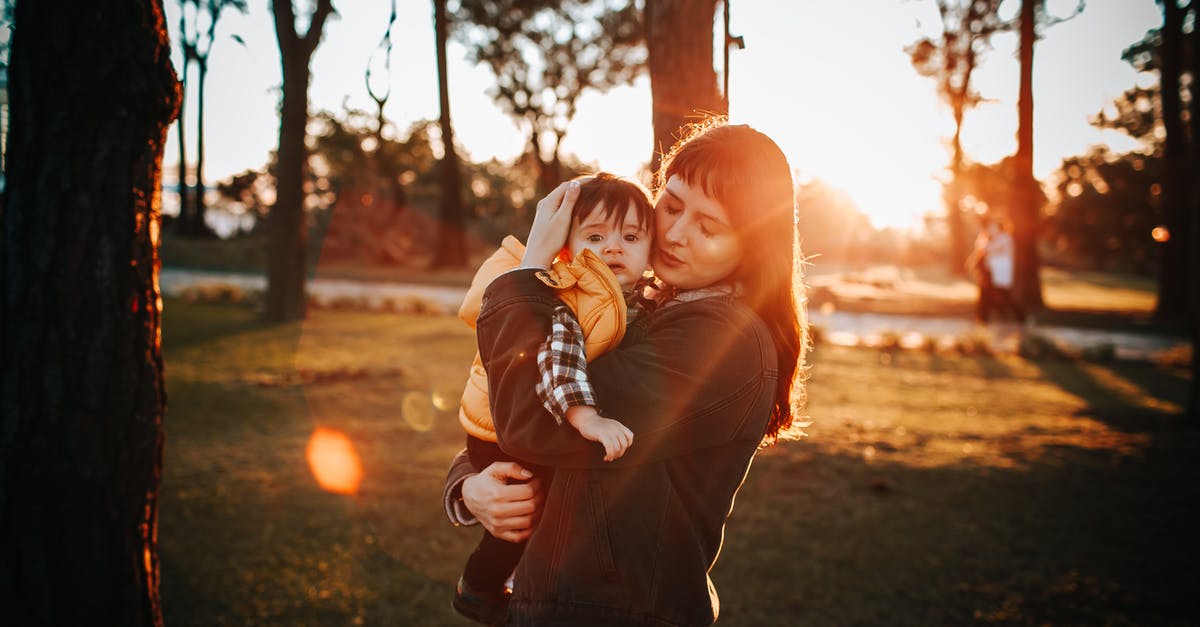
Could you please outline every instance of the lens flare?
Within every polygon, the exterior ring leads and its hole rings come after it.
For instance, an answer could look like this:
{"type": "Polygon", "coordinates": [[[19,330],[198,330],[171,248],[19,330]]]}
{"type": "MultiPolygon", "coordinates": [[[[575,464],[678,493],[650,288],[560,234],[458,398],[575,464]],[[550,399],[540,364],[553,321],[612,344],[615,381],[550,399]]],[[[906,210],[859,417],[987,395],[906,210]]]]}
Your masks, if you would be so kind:
{"type": "Polygon", "coordinates": [[[342,433],[335,430],[319,427],[312,433],[306,449],[306,457],[312,474],[322,488],[330,492],[341,494],[356,494],[362,479],[363,471],[360,459],[350,439],[342,433]]]}
{"type": "Polygon", "coordinates": [[[435,386],[431,393],[431,400],[434,407],[441,411],[449,411],[456,408],[457,404],[457,399],[451,391],[441,386],[435,386]]]}
{"type": "Polygon", "coordinates": [[[434,404],[429,395],[421,392],[411,391],[404,395],[401,406],[403,418],[410,427],[419,432],[425,432],[432,429],[434,417],[434,404]]]}

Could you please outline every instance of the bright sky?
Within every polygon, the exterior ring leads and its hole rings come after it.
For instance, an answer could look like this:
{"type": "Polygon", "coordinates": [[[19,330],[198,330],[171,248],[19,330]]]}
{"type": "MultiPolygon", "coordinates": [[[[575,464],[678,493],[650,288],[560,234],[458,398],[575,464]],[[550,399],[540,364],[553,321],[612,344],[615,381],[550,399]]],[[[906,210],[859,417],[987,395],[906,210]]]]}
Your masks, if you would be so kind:
{"type": "MultiPolygon", "coordinates": [[[[903,48],[921,36],[941,32],[933,0],[792,1],[734,0],[731,31],[745,38],[747,48],[731,51],[731,119],[756,126],[777,140],[802,177],[817,177],[849,192],[876,225],[909,226],[922,214],[940,209],[939,177],[944,176],[953,124],[949,109],[937,101],[934,82],[915,73],[903,48]]],[[[1063,157],[1083,153],[1091,144],[1106,143],[1121,151],[1134,145],[1119,133],[1097,131],[1086,120],[1128,87],[1149,82],[1120,59],[1120,51],[1162,21],[1154,0],[1089,0],[1082,16],[1049,29],[1035,50],[1035,174],[1043,179],[1056,169],[1063,157]]],[[[206,181],[214,182],[246,169],[262,167],[277,143],[280,65],[268,1],[251,0],[248,16],[227,12],[220,23],[206,88],[206,181]],[[244,48],[230,37],[235,33],[246,42],[244,48]]],[[[372,112],[376,107],[366,91],[364,71],[384,32],[390,7],[388,0],[334,0],[340,14],[326,23],[325,34],[311,65],[310,109],[340,111],[343,103],[372,112]]],[[[652,138],[649,81],[644,75],[634,85],[584,97],[562,149],[607,170],[632,176],[648,158],[652,138]]],[[[402,131],[417,120],[438,117],[437,81],[430,0],[398,0],[398,22],[393,28],[392,89],[385,113],[402,131]]],[[[457,138],[474,160],[515,157],[525,148],[525,136],[489,97],[490,71],[466,63],[464,50],[452,42],[448,53],[452,112],[457,138]]],[[[962,138],[969,158],[992,163],[1015,151],[1018,75],[1015,35],[998,36],[975,74],[975,84],[989,102],[967,115],[962,138]]],[[[172,128],[165,154],[166,176],[175,178],[178,149],[172,128]]],[[[165,1],[172,38],[178,26],[178,2],[165,1]]],[[[1015,13],[1020,1],[1008,0],[1002,8],[1007,16],[1015,13]]],[[[1074,0],[1049,0],[1051,6],[1073,7],[1074,0]]],[[[188,98],[189,120],[194,120],[195,98],[188,98]]],[[[195,137],[189,134],[189,152],[195,150],[195,137]]]]}

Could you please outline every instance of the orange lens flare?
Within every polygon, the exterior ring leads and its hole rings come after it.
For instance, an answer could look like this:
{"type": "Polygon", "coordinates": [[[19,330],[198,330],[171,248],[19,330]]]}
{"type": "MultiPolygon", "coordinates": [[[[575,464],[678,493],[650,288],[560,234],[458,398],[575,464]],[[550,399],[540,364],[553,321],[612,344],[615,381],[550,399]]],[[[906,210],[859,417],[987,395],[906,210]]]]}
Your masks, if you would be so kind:
{"type": "Polygon", "coordinates": [[[341,494],[355,494],[361,482],[363,473],[360,459],[348,437],[335,430],[324,428],[317,428],[311,436],[306,449],[306,457],[312,474],[322,488],[330,492],[341,494]]]}

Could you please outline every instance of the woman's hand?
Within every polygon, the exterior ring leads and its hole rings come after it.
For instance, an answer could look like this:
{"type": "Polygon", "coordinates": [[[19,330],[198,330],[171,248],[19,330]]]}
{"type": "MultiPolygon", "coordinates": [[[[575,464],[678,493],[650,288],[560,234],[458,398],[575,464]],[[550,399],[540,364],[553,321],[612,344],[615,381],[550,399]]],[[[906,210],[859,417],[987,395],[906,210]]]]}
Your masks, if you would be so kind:
{"type": "Polygon", "coordinates": [[[467,478],[462,485],[463,501],[467,508],[493,536],[509,542],[519,542],[528,538],[541,513],[544,495],[539,481],[526,469],[514,462],[494,462],[478,474],[467,478]],[[525,483],[509,483],[509,479],[525,483]]]}
{"type": "Polygon", "coordinates": [[[538,202],[534,220],[527,240],[525,253],[521,265],[527,267],[549,268],[560,250],[565,246],[570,228],[574,204],[579,195],[581,181],[576,180],[562,183],[538,202]]]}

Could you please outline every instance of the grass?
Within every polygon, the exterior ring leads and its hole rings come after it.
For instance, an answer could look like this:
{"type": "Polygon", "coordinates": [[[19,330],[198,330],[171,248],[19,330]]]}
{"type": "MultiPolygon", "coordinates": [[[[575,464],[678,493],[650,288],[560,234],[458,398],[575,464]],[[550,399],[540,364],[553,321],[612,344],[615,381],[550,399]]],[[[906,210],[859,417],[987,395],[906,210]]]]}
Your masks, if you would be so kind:
{"type": "MultiPolygon", "coordinates": [[[[921,351],[890,352],[821,346],[816,350],[810,385],[811,437],[760,453],[739,497],[713,577],[721,596],[721,625],[1188,624],[1197,617],[1194,520],[1200,489],[1200,429],[1175,418],[1186,391],[1186,372],[1147,365],[1024,360],[1016,356],[972,357],[921,351]]],[[[245,306],[167,301],[163,328],[169,401],[160,529],[163,604],[170,625],[466,625],[449,610],[449,592],[478,531],[451,527],[441,511],[440,492],[447,462],[463,440],[453,412],[474,347],[470,331],[457,318],[316,310],[304,324],[266,326],[245,306]],[[364,470],[362,486],[352,497],[319,489],[304,459],[308,438],[317,427],[341,431],[354,443],[364,470]]]]}

